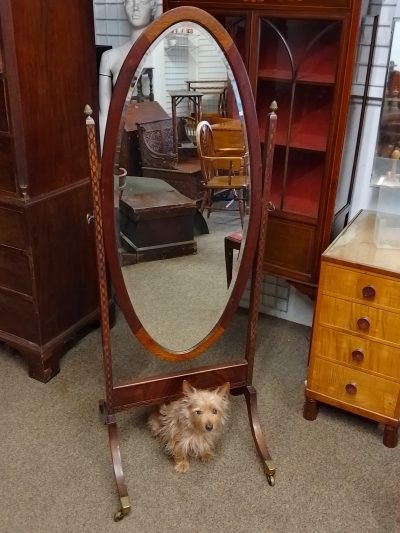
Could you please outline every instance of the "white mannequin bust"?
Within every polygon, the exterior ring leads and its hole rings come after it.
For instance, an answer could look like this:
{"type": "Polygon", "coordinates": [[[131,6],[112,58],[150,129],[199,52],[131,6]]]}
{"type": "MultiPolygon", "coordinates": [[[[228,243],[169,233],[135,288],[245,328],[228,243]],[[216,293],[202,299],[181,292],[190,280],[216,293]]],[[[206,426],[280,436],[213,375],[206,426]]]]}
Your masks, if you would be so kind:
{"type": "Polygon", "coordinates": [[[112,94],[112,88],[115,83],[122,65],[127,55],[133,44],[150,22],[156,17],[157,5],[157,0],[124,0],[124,6],[128,20],[132,27],[130,39],[128,42],[120,46],[106,51],[102,54],[99,69],[99,127],[101,150],[103,145],[106,122],[112,94]]]}

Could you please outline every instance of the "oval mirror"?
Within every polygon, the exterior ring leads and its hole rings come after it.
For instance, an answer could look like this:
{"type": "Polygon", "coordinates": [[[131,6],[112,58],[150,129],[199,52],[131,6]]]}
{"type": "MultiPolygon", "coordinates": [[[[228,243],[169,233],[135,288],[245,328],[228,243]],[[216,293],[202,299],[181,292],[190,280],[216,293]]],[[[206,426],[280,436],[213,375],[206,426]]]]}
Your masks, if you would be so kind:
{"type": "Polygon", "coordinates": [[[198,355],[224,331],[239,302],[249,276],[257,242],[261,210],[261,158],[256,113],[251,89],[242,60],[229,34],[212,16],[197,8],[181,7],[163,14],[147,28],[132,47],[120,71],[112,96],[105,133],[102,163],[103,224],[108,264],[117,302],[133,332],[150,351],[167,360],[182,360],[198,355]]]}

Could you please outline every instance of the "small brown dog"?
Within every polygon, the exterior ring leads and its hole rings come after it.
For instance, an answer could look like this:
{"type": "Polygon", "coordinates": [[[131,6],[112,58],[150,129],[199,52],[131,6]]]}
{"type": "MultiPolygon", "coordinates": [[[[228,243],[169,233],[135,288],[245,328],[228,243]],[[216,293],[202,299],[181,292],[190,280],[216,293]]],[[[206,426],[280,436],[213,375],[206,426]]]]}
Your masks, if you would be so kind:
{"type": "Polygon", "coordinates": [[[216,440],[227,419],[229,406],[229,396],[230,384],[226,383],[213,390],[204,390],[196,389],[185,380],[182,385],[183,397],[168,404],[161,405],[158,410],[151,415],[148,421],[148,425],[152,435],[160,440],[168,454],[174,459],[176,472],[185,473],[189,467],[188,457],[193,456],[207,462],[213,456],[216,440]]]}

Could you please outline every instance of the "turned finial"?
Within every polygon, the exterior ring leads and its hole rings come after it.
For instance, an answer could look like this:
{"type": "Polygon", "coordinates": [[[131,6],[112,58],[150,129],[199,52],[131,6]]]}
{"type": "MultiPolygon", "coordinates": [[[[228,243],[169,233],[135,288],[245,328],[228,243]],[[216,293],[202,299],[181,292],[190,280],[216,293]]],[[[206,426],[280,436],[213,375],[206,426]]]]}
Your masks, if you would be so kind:
{"type": "Polygon", "coordinates": [[[273,100],[270,106],[270,111],[275,113],[277,110],[278,108],[277,103],[274,99],[274,102],[273,100]]]}
{"type": "Polygon", "coordinates": [[[93,111],[89,104],[86,104],[84,110],[84,114],[88,117],[93,115],[93,111]]]}
{"type": "Polygon", "coordinates": [[[94,125],[95,123],[95,122],[92,116],[93,115],[93,111],[89,104],[86,104],[84,109],[84,113],[86,117],[86,124],[89,125],[94,125]]]}

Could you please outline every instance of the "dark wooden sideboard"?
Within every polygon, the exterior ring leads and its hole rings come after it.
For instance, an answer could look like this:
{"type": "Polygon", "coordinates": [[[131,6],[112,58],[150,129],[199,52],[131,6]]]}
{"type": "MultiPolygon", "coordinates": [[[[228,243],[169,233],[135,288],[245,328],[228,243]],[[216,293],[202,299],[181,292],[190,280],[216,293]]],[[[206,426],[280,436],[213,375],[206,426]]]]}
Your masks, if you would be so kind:
{"type": "MultiPolygon", "coordinates": [[[[341,204],[336,198],[359,24],[361,2],[356,0],[229,0],[224,2],[212,0],[164,0],[164,11],[184,4],[202,8],[214,15],[229,32],[240,52],[247,69],[256,102],[260,143],[264,138],[264,123],[270,102],[275,99],[278,104],[278,127],[271,192],[271,200],[276,208],[269,217],[264,263],[265,271],[285,278],[313,297],[318,283],[320,256],[331,240],[333,226],[338,233],[346,223],[349,207],[346,193],[340,195],[346,200],[341,204]]],[[[350,187],[350,177],[346,177],[340,187],[343,192],[350,187]]]]}
{"type": "Polygon", "coordinates": [[[87,223],[86,214],[92,212],[86,135],[83,114],[84,105],[89,103],[96,108],[97,92],[96,63],[92,0],[70,0],[66,2],[47,0],[3,0],[0,4],[0,288],[0,341],[16,349],[27,359],[30,376],[46,383],[59,369],[59,357],[66,343],[86,325],[95,321],[98,315],[98,302],[93,227],[87,223]]]}

